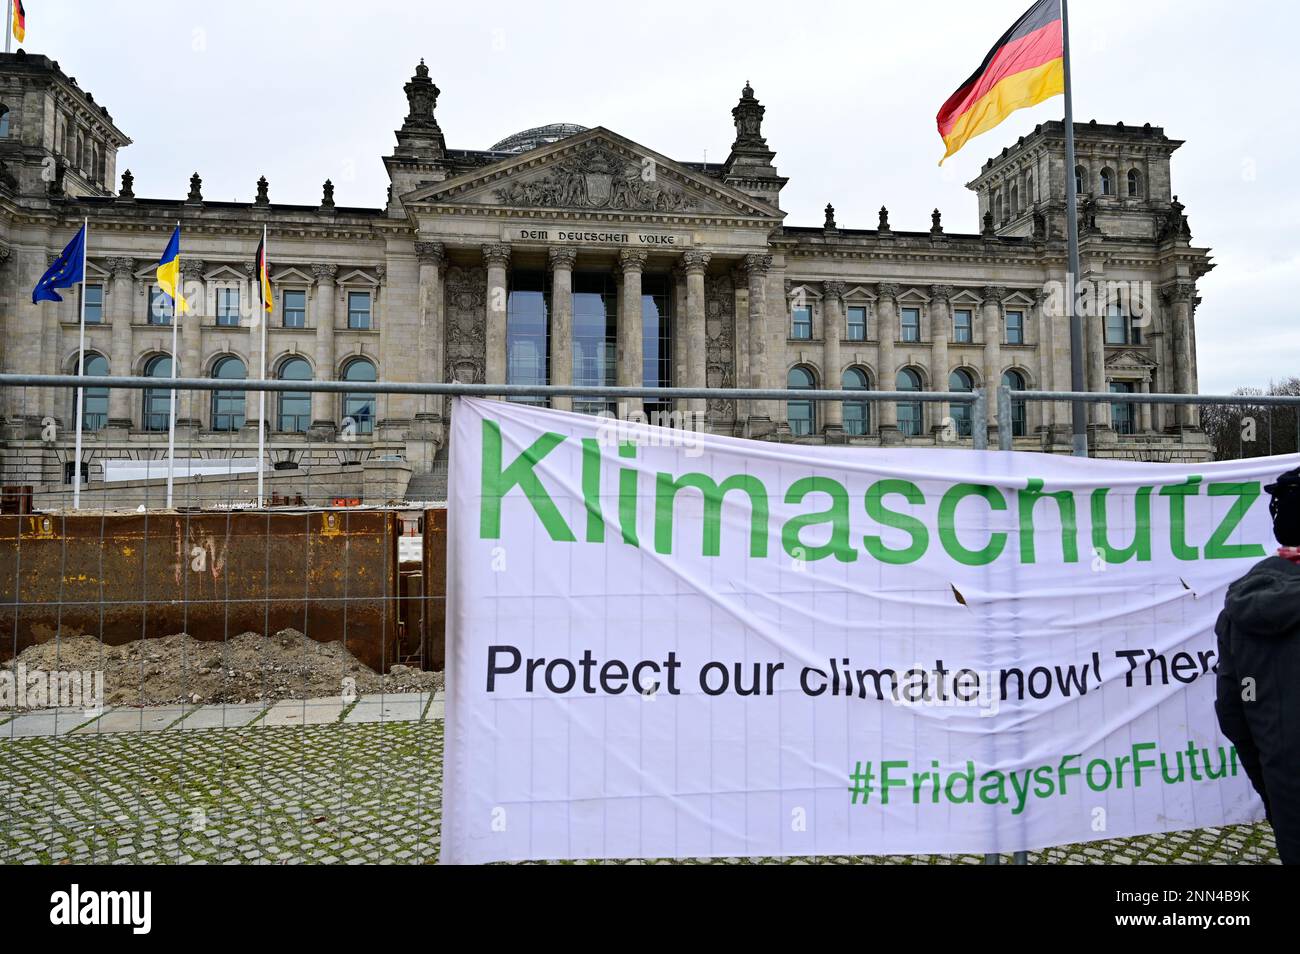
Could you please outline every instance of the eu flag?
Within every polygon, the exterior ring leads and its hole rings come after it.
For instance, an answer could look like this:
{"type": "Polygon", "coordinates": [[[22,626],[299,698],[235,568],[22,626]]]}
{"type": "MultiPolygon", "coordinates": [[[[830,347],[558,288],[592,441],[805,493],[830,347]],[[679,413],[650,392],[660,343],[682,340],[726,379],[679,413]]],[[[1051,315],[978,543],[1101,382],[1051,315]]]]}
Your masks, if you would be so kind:
{"type": "Polygon", "coordinates": [[[32,294],[33,304],[43,301],[60,302],[64,299],[56,293],[55,289],[69,288],[81,282],[83,278],[86,248],[86,228],[84,224],[68,245],[36,284],[32,294]]]}

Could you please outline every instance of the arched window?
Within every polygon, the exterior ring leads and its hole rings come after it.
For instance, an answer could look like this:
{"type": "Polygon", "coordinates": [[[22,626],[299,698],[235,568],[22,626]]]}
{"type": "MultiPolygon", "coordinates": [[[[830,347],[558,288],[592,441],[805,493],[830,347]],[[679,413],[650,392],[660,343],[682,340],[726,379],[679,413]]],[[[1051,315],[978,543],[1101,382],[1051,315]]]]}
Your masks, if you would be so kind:
{"type": "MultiPolygon", "coordinates": [[[[843,426],[845,434],[852,436],[864,436],[870,432],[870,404],[866,401],[844,401],[843,406],[843,426]]],[[[842,376],[842,389],[847,390],[867,390],[871,387],[866,372],[859,368],[848,368],[842,376]]]]}
{"type": "MultiPolygon", "coordinates": [[[[898,428],[904,436],[920,436],[923,428],[921,401],[900,401],[897,405],[898,428]]],[[[921,378],[918,372],[910,368],[903,368],[898,373],[895,388],[899,391],[912,391],[919,392],[923,390],[921,378]]]]}
{"type": "MultiPolygon", "coordinates": [[[[815,417],[814,402],[807,400],[789,400],[787,404],[787,418],[791,433],[795,436],[809,436],[815,433],[815,417]]],[[[790,390],[806,390],[815,388],[815,381],[812,371],[803,367],[796,367],[791,369],[788,375],[787,385],[790,390]]]]}
{"type": "MultiPolygon", "coordinates": [[[[171,412],[171,390],[167,388],[149,388],[144,392],[142,416],[142,428],[147,431],[167,431],[171,412]]],[[[170,378],[172,374],[172,361],[170,355],[160,354],[148,359],[144,369],[144,376],[152,378],[170,378]]]]}
{"type": "Polygon", "coordinates": [[[1076,165],[1075,170],[1075,174],[1076,194],[1081,196],[1085,194],[1086,171],[1082,165],[1076,165]]]}
{"type": "Polygon", "coordinates": [[[1000,224],[1003,220],[1003,200],[1000,192],[995,194],[994,201],[994,221],[1000,224]]]}
{"type": "Polygon", "coordinates": [[[1013,184],[1010,192],[1009,209],[1009,213],[1013,215],[1018,215],[1021,210],[1019,186],[1013,184]]]}
{"type": "MultiPolygon", "coordinates": [[[[371,393],[361,393],[349,392],[344,395],[342,411],[342,422],[345,433],[360,434],[373,434],[375,415],[375,395],[371,393]]],[[[342,379],[351,382],[373,382],[377,380],[375,365],[366,358],[358,358],[351,361],[344,367],[342,379]]]]}
{"type": "Polygon", "coordinates": [[[1025,178],[1024,197],[1026,205],[1032,204],[1035,201],[1033,191],[1033,173],[1028,173],[1025,178]]]}
{"type": "MultiPolygon", "coordinates": [[[[971,405],[964,403],[953,403],[950,408],[950,414],[956,428],[957,436],[968,437],[972,435],[972,426],[971,405]]],[[[950,373],[948,384],[948,390],[955,392],[968,393],[973,392],[975,387],[973,375],[965,369],[959,368],[950,373]]]]}
{"type": "Polygon", "coordinates": [[[1102,196],[1111,196],[1115,194],[1114,183],[1114,175],[1111,169],[1105,167],[1101,172],[1100,176],[1101,192],[1102,196]]]}
{"type": "MultiPolygon", "coordinates": [[[[283,432],[305,432],[309,429],[311,416],[311,396],[310,392],[280,392],[276,430],[283,432]]],[[[307,381],[312,379],[312,370],[305,358],[295,356],[287,359],[281,363],[277,376],[280,380],[299,381],[307,381]]]]}
{"type": "MultiPolygon", "coordinates": [[[[108,413],[109,393],[108,388],[90,387],[84,389],[83,404],[83,419],[82,430],[88,432],[97,431],[106,426],[108,413]]],[[[105,376],[109,374],[108,360],[101,354],[88,352],[85,356],[84,376],[105,376]]],[[[71,396],[71,418],[75,428],[77,391],[74,387],[71,396]]]]}
{"type": "Polygon", "coordinates": [[[1129,197],[1140,197],[1141,193],[1141,176],[1137,169],[1131,169],[1127,174],[1127,193],[1129,197]]]}
{"type": "MultiPolygon", "coordinates": [[[[212,392],[211,405],[211,430],[216,431],[236,431],[243,427],[245,420],[245,392],[241,391],[223,389],[212,392]]],[[[244,380],[247,376],[245,364],[239,357],[228,356],[218,359],[213,368],[213,377],[220,380],[244,380]]]]}
{"type": "MultiPolygon", "coordinates": [[[[1013,437],[1023,437],[1027,434],[1026,413],[1026,402],[1022,399],[1013,398],[1011,402],[1012,430],[1013,437]]],[[[1025,391],[1025,380],[1022,374],[1015,370],[1007,370],[1002,377],[1002,384],[1012,391],[1025,391]]]]}
{"type": "Polygon", "coordinates": [[[88,173],[93,180],[99,181],[100,177],[100,154],[98,146],[92,143],[89,152],[89,162],[87,168],[88,173]]]}
{"type": "Polygon", "coordinates": [[[4,104],[0,104],[0,138],[7,138],[10,133],[10,112],[8,107],[4,104]]]}

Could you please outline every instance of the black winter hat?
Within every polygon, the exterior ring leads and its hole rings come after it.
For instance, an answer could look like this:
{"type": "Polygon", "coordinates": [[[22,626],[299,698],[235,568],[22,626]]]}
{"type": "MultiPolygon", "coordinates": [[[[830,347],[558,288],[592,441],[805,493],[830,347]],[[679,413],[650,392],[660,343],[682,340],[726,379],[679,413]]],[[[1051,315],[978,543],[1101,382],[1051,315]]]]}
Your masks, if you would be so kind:
{"type": "Polygon", "coordinates": [[[1264,491],[1271,495],[1270,512],[1273,519],[1275,536],[1278,542],[1284,546],[1300,546],[1300,467],[1280,475],[1274,483],[1265,486],[1264,491]]]}

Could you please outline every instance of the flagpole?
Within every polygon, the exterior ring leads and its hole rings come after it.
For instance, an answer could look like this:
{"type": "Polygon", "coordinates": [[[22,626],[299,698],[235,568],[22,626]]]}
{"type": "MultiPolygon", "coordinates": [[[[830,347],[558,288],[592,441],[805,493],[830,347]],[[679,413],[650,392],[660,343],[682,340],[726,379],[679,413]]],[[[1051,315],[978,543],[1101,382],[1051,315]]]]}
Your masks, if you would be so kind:
{"type": "MultiPolygon", "coordinates": [[[[263,505],[264,483],[265,427],[266,392],[263,388],[259,393],[257,486],[257,505],[260,509],[263,505]]],[[[259,353],[259,380],[265,382],[267,336],[266,325],[268,320],[267,316],[266,303],[263,299],[264,291],[262,274],[257,275],[258,291],[258,312],[261,329],[259,353]]],[[[259,269],[264,269],[269,283],[269,254],[267,248],[267,227],[264,223],[264,233],[262,247],[262,261],[259,265],[259,269]]]]}
{"type": "Polygon", "coordinates": [[[5,50],[6,54],[11,53],[11,43],[13,31],[14,0],[6,0],[8,7],[6,26],[5,43],[5,50]]]}
{"type": "MultiPolygon", "coordinates": [[[[1070,330],[1071,354],[1071,389],[1076,392],[1087,391],[1084,365],[1085,339],[1083,318],[1078,311],[1077,285],[1081,272],[1078,236],[1078,201],[1075,170],[1077,166],[1074,131],[1068,13],[1068,0],[1061,0],[1064,86],[1064,128],[1065,132],[1067,213],[1067,278],[1065,299],[1070,330]]],[[[1084,402],[1076,401],[1072,403],[1072,455],[1078,457],[1088,457],[1087,411],[1084,402]]]]}
{"type": "MultiPolygon", "coordinates": [[[[84,389],[79,385],[76,392],[75,443],[73,481],[73,510],[79,510],[80,497],[82,445],[82,435],[84,420],[84,389]]],[[[86,287],[88,249],[88,216],[83,221],[82,263],[78,363],[78,378],[84,377],[85,330],[86,287]]],[[[9,6],[12,12],[12,1],[9,6]]]]}
{"type": "MultiPolygon", "coordinates": [[[[178,344],[178,326],[181,315],[180,304],[182,297],[182,274],[180,266],[180,255],[178,242],[176,278],[173,287],[173,302],[171,360],[171,377],[173,381],[177,378],[179,359],[177,352],[178,344]]],[[[176,406],[177,393],[174,387],[170,390],[169,409],[168,457],[167,474],[166,506],[170,509],[173,505],[176,406]]],[[[177,228],[179,232],[181,222],[177,221],[177,228]]]]}

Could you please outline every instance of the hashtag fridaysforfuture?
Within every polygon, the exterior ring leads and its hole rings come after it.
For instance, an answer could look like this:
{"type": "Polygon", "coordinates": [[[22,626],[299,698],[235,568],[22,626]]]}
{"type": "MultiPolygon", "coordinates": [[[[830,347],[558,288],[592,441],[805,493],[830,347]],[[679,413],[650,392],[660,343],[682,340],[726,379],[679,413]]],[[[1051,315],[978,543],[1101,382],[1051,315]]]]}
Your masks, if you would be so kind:
{"type": "Polygon", "coordinates": [[[1189,741],[1185,749],[1161,752],[1155,742],[1135,743],[1128,755],[1084,761],[1082,754],[1063,755],[1058,762],[1010,771],[992,769],[977,773],[975,763],[969,760],[961,768],[945,770],[938,760],[933,760],[925,771],[915,771],[908,760],[857,760],[848,774],[851,805],[878,805],[905,803],[1010,805],[1013,816],[1022,813],[1031,798],[1042,800],[1067,796],[1085,787],[1095,793],[1133,789],[1152,784],[1180,785],[1215,781],[1241,773],[1236,748],[1222,745],[1211,750],[1189,741]]]}

